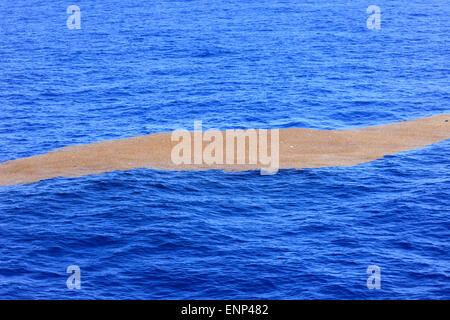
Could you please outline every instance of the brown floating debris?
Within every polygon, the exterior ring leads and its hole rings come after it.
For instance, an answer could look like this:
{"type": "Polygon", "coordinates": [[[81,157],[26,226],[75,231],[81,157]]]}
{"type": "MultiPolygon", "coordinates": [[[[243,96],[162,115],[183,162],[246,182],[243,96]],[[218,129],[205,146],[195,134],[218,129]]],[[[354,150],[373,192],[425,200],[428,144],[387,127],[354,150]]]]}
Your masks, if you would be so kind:
{"type": "MultiPolygon", "coordinates": [[[[223,145],[222,159],[211,164],[203,162],[199,163],[194,158],[195,151],[206,152],[209,142],[204,141],[199,150],[194,144],[195,132],[189,133],[192,145],[191,163],[175,164],[172,158],[173,149],[181,142],[171,140],[172,132],[165,132],[123,139],[105,141],[84,145],[77,145],[59,149],[40,155],[0,163],[0,185],[9,185],[35,182],[56,177],[76,177],[118,170],[127,170],[137,168],[149,168],[169,170],[196,170],[217,169],[242,171],[266,168],[260,161],[252,164],[248,162],[232,164],[226,162],[226,141],[223,145]]],[[[344,130],[323,130],[296,128],[288,129],[279,129],[279,169],[294,168],[298,169],[334,166],[350,166],[378,159],[384,156],[422,147],[450,138],[449,113],[430,117],[378,126],[344,130]]],[[[245,154],[247,160],[251,152],[249,141],[245,146],[245,154]]],[[[218,130],[215,135],[221,135],[225,142],[226,133],[218,130]]],[[[269,142],[272,136],[267,142],[270,152],[274,151],[269,142]]],[[[262,147],[259,139],[258,150],[262,147]]]]}

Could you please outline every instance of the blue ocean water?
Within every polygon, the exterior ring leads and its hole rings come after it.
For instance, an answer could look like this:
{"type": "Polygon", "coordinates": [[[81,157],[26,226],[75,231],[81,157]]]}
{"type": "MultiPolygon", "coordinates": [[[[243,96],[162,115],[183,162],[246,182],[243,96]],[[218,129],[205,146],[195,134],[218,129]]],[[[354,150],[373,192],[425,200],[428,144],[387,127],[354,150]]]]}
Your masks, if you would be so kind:
{"type": "MultiPolygon", "coordinates": [[[[247,0],[215,1],[49,1],[0,1],[0,161],[40,154],[60,147],[184,128],[193,130],[193,120],[202,120],[204,128],[273,128],[307,127],[323,129],[349,128],[386,123],[450,112],[450,7],[447,1],[330,1],[247,0]],[[73,3],[81,8],[81,30],[66,28],[66,7],[73,3]],[[381,30],[368,30],[366,8],[373,3],[381,8],[381,30]]],[[[143,169],[74,178],[57,178],[27,185],[0,187],[0,299],[446,299],[450,298],[450,140],[353,167],[284,170],[273,176],[261,176],[258,172],[226,173],[219,171],[195,172],[171,172],[143,169]],[[78,265],[81,270],[81,289],[68,290],[66,283],[68,265],[78,265]],[[368,265],[378,265],[381,270],[381,289],[369,290],[366,285],[368,265]]]]}

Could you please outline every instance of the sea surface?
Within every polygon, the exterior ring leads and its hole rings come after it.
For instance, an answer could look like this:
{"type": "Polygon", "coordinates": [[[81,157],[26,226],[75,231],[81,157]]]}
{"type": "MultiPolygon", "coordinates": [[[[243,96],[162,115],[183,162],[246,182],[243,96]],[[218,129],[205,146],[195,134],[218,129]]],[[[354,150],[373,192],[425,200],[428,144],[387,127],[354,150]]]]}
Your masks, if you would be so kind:
{"type": "MultiPolygon", "coordinates": [[[[450,112],[450,6],[448,1],[384,1],[278,1],[274,0],[188,1],[8,1],[0,0],[0,161],[32,156],[66,146],[135,136],[181,128],[193,130],[193,120],[202,120],[204,129],[305,127],[323,129],[353,128],[388,123],[450,112]],[[366,8],[373,3],[381,8],[381,30],[368,30],[366,8]],[[70,3],[81,7],[81,29],[69,29],[66,25],[70,3]]],[[[256,172],[175,172],[141,169],[75,178],[57,178],[32,184],[0,187],[0,299],[450,299],[450,140],[432,145],[356,166],[282,171],[265,177],[256,172]],[[66,268],[71,265],[80,266],[81,289],[68,290],[66,268]],[[367,289],[368,265],[380,267],[381,289],[367,289]]]]}

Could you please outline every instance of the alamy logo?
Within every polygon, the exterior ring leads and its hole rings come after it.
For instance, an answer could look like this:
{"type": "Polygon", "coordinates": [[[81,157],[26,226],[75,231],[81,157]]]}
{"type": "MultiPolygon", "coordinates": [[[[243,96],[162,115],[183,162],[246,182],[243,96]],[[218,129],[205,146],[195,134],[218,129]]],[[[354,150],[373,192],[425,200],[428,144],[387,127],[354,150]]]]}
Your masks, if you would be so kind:
{"type": "Polygon", "coordinates": [[[70,15],[67,19],[66,24],[69,30],[70,29],[81,29],[81,13],[80,8],[76,5],[71,5],[66,9],[67,14],[71,14],[70,15]]]}
{"type": "Polygon", "coordinates": [[[377,30],[381,29],[381,8],[375,5],[371,5],[366,9],[367,14],[371,14],[368,18],[366,22],[366,25],[368,29],[372,30],[376,29],[377,30]]]}
{"type": "Polygon", "coordinates": [[[371,290],[376,289],[380,289],[381,287],[381,271],[379,266],[375,265],[371,265],[367,267],[366,273],[370,275],[367,280],[367,288],[371,290]]]}
{"type": "Polygon", "coordinates": [[[75,265],[71,265],[67,267],[66,272],[66,273],[71,274],[66,281],[67,288],[71,290],[76,289],[81,289],[81,271],[79,266],[75,265]]]}
{"type": "Polygon", "coordinates": [[[214,129],[202,132],[202,121],[194,121],[194,132],[192,133],[184,129],[176,130],[172,132],[171,138],[172,142],[180,142],[172,148],[171,157],[172,162],[176,165],[204,165],[208,166],[217,165],[227,165],[227,166],[247,164],[257,166],[261,169],[261,174],[263,175],[276,173],[279,168],[279,129],[270,129],[272,130],[261,129],[257,130],[251,129],[244,130],[240,129],[235,130],[231,129],[224,132],[214,129]]]}

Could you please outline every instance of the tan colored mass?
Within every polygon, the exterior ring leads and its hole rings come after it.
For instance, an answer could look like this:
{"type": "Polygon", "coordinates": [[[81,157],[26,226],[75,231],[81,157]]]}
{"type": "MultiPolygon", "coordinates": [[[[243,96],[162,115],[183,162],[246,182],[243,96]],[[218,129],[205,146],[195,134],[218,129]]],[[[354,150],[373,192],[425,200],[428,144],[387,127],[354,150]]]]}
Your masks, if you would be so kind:
{"type": "MultiPolygon", "coordinates": [[[[279,169],[294,169],[339,166],[351,166],[375,160],[385,156],[422,147],[445,140],[450,138],[450,113],[391,124],[344,130],[322,130],[298,128],[279,129],[279,169]]],[[[189,164],[176,165],[171,158],[172,149],[180,142],[171,140],[171,131],[123,139],[105,141],[84,145],[76,145],[55,150],[44,154],[0,163],[0,186],[37,182],[56,177],[76,177],[119,170],[127,170],[137,168],[150,168],[168,170],[199,170],[216,169],[241,171],[265,168],[260,164],[189,164]]],[[[226,143],[224,138],[224,159],[225,163],[225,147],[226,143]]],[[[204,149],[208,143],[203,143],[204,149]]]]}

